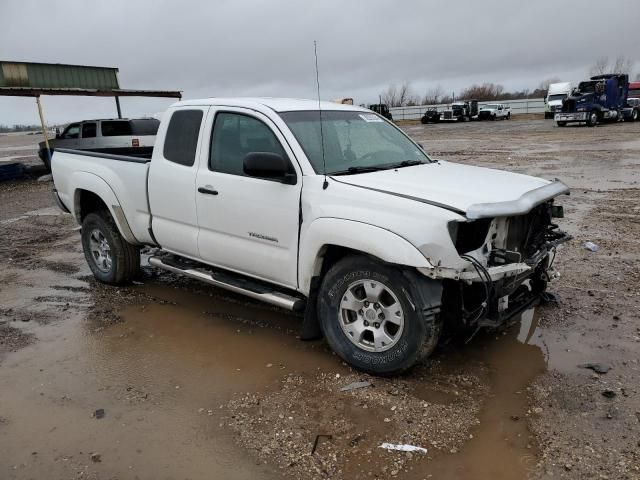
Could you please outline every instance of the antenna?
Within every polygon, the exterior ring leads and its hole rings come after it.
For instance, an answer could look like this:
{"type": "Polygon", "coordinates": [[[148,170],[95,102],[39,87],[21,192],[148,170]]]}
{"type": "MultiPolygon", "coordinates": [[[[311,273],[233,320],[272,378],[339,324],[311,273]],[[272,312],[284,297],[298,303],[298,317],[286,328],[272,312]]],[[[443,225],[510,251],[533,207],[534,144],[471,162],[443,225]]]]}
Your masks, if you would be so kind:
{"type": "Polygon", "coordinates": [[[320,95],[319,73],[318,66],[317,45],[317,41],[314,40],[314,47],[315,63],[316,75],[317,91],[318,103],[320,126],[321,146],[323,166],[324,181],[323,184],[323,190],[327,188],[329,184],[327,180],[326,169],[325,153],[324,142],[323,130],[322,113],[320,95]]]}

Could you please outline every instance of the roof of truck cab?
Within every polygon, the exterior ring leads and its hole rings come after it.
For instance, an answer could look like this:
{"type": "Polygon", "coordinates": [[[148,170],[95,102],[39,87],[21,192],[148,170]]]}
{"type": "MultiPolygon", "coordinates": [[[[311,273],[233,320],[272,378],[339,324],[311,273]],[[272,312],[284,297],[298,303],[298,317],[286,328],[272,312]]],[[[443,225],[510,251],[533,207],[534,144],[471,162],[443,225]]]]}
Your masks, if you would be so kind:
{"type": "MultiPolygon", "coordinates": [[[[175,107],[184,106],[218,106],[241,107],[260,110],[266,107],[277,112],[319,110],[319,105],[318,100],[285,98],[277,98],[263,97],[259,98],[249,97],[241,97],[237,98],[210,98],[181,101],[171,105],[175,107]]],[[[323,101],[319,103],[321,110],[365,111],[369,113],[368,109],[352,105],[323,101]]]]}

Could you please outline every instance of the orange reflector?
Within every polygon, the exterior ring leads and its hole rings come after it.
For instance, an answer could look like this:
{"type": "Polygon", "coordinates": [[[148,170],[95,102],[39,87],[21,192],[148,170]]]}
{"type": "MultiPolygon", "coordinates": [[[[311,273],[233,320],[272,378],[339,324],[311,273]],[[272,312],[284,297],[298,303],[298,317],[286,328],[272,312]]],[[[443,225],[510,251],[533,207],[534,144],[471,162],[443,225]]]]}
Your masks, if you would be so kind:
{"type": "Polygon", "coordinates": [[[135,138],[133,139],[132,140],[132,147],[137,147],[141,146],[139,144],[139,139],[135,138]]]}

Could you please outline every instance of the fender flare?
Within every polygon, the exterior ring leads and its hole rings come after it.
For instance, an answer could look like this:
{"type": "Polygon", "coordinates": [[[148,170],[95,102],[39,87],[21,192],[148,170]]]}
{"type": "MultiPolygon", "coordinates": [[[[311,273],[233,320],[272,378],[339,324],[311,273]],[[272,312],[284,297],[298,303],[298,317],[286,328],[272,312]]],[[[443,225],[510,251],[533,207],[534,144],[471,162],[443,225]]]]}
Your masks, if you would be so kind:
{"type": "Polygon", "coordinates": [[[95,194],[102,200],[107,207],[122,237],[128,242],[135,245],[140,244],[133,234],[120,203],[115,193],[106,181],[96,174],[84,171],[78,171],[73,173],[70,180],[70,184],[74,185],[74,190],[72,212],[78,224],[81,225],[80,191],[85,190],[95,194]]]}
{"type": "Polygon", "coordinates": [[[421,268],[435,268],[416,247],[403,237],[389,230],[370,224],[358,221],[331,217],[322,217],[313,221],[303,233],[300,240],[298,269],[299,277],[299,290],[305,294],[309,293],[312,278],[320,273],[323,257],[323,251],[328,246],[337,246],[347,248],[371,255],[389,263],[421,268]]]}

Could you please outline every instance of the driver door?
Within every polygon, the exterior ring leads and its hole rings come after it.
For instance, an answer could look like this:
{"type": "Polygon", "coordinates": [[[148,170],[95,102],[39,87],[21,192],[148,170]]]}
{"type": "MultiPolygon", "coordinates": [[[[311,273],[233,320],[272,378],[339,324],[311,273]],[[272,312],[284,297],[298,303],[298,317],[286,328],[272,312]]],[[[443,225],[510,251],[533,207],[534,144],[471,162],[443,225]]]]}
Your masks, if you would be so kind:
{"type": "Polygon", "coordinates": [[[199,229],[198,246],[201,259],[207,263],[292,288],[297,288],[297,263],[300,196],[302,185],[301,171],[289,146],[276,126],[263,114],[247,109],[226,107],[210,110],[206,128],[211,148],[201,150],[199,169],[196,180],[196,201],[199,229]],[[276,180],[250,177],[243,172],[243,162],[246,155],[252,152],[268,152],[280,154],[289,161],[291,171],[296,177],[295,184],[285,184],[276,180]]]}

